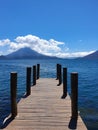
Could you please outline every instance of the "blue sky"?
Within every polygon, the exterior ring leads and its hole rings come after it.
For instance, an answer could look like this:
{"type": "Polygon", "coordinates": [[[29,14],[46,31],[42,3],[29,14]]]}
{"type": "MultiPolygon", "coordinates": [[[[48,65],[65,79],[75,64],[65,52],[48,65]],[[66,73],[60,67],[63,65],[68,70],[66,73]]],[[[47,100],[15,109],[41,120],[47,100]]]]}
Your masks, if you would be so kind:
{"type": "Polygon", "coordinates": [[[0,0],[0,55],[5,55],[25,46],[30,47],[35,50],[41,53],[51,55],[55,55],[61,57],[74,57],[83,56],[92,52],[93,51],[98,50],[98,0],[0,0]]]}

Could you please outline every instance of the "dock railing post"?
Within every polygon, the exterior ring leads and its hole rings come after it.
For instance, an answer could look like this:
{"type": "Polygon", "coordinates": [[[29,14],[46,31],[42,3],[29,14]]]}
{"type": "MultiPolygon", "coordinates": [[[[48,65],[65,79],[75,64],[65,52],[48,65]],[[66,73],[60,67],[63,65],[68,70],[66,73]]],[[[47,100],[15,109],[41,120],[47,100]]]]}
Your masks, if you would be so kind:
{"type": "Polygon", "coordinates": [[[36,65],[34,65],[33,68],[33,85],[36,85],[36,65]]]}
{"type": "Polygon", "coordinates": [[[62,69],[60,64],[59,63],[58,70],[58,77],[59,81],[58,86],[61,85],[62,81],[62,69]]]}
{"type": "Polygon", "coordinates": [[[63,94],[62,98],[65,98],[67,95],[67,68],[63,68],[63,94]]]}
{"type": "Polygon", "coordinates": [[[26,96],[29,96],[31,93],[31,67],[27,67],[27,71],[26,84],[26,96]]]}
{"type": "Polygon", "coordinates": [[[59,78],[59,64],[57,64],[56,67],[56,80],[60,79],[59,78]]]}
{"type": "Polygon", "coordinates": [[[17,96],[16,98],[17,92],[17,73],[15,72],[11,72],[10,75],[10,82],[11,96],[11,114],[12,118],[15,118],[17,115],[17,99],[16,101],[17,96]]]}
{"type": "Polygon", "coordinates": [[[73,72],[72,74],[71,72],[71,106],[72,114],[72,118],[77,118],[78,116],[78,73],[77,72],[73,72]]]}
{"type": "Polygon", "coordinates": [[[40,64],[37,64],[37,79],[39,79],[40,75],[40,64]]]}

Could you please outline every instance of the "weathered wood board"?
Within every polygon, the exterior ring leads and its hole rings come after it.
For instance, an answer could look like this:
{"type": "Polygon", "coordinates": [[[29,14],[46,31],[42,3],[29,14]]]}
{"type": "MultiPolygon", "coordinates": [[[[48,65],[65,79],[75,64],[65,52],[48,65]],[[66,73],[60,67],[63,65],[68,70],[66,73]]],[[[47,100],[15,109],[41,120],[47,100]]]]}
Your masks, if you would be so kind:
{"type": "Polygon", "coordinates": [[[45,78],[43,78],[38,80],[36,85],[31,87],[31,95],[25,98],[22,98],[18,104],[18,113],[17,117],[8,124],[4,129],[5,130],[67,130],[72,129],[83,130],[87,130],[87,129],[80,116],[78,116],[78,120],[71,120],[71,101],[69,95],[64,99],[61,99],[62,93],[62,85],[58,86],[57,85],[57,80],[53,79],[45,78]]]}

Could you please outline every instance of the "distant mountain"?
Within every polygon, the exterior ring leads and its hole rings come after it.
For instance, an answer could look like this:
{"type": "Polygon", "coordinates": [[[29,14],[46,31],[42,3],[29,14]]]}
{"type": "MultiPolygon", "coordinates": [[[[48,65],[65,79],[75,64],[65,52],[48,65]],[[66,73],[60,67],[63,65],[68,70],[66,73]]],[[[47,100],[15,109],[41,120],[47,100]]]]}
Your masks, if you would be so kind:
{"type": "Polygon", "coordinates": [[[81,58],[84,59],[98,59],[98,51],[95,51],[95,52],[81,58]]]}
{"type": "Polygon", "coordinates": [[[1,55],[0,58],[0,60],[6,59],[6,56],[1,55]]]}
{"type": "Polygon", "coordinates": [[[7,60],[8,59],[44,59],[57,58],[55,57],[47,56],[39,53],[27,47],[23,48],[22,48],[16,51],[5,56],[7,60]]]}

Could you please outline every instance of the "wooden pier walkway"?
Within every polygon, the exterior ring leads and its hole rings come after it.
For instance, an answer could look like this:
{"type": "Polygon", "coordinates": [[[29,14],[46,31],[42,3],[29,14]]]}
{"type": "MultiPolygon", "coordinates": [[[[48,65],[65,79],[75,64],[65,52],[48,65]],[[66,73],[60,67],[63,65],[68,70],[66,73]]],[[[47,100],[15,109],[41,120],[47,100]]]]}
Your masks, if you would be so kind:
{"type": "Polygon", "coordinates": [[[4,129],[5,130],[67,130],[72,129],[83,130],[87,130],[87,129],[80,116],[79,115],[77,120],[71,119],[71,101],[69,95],[64,99],[61,99],[62,93],[62,85],[58,86],[57,85],[57,80],[49,78],[42,78],[38,80],[37,79],[37,84],[31,88],[31,95],[25,98],[22,98],[18,104],[18,114],[14,120],[13,120],[9,123],[7,125],[4,129]]]}

